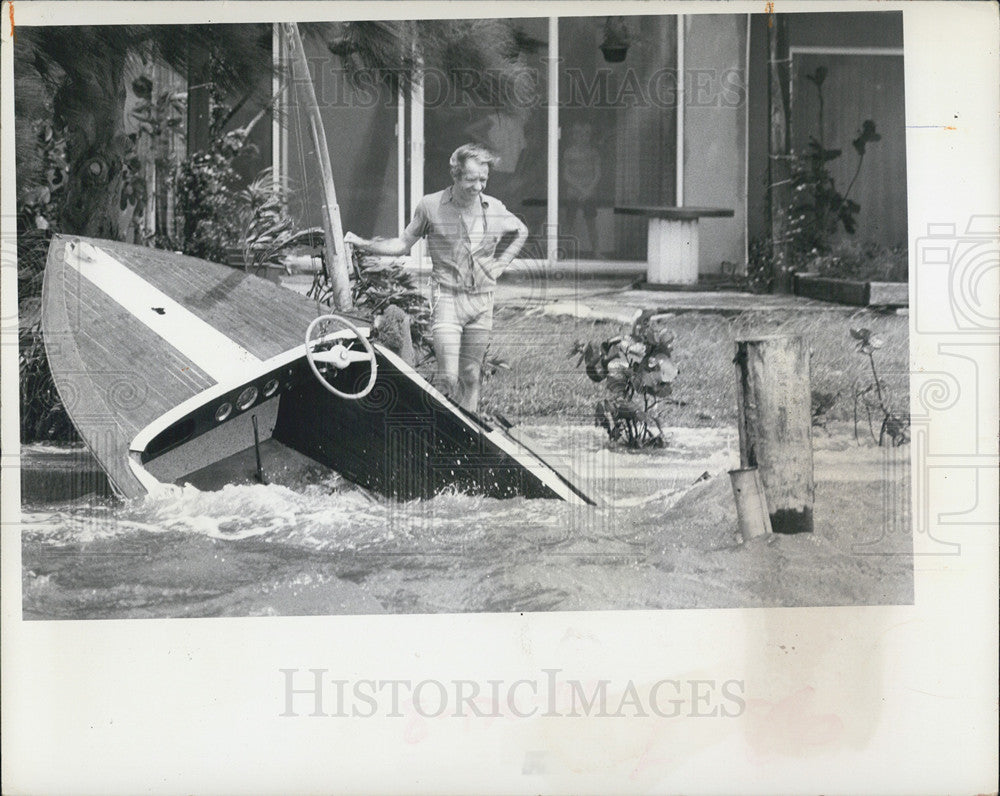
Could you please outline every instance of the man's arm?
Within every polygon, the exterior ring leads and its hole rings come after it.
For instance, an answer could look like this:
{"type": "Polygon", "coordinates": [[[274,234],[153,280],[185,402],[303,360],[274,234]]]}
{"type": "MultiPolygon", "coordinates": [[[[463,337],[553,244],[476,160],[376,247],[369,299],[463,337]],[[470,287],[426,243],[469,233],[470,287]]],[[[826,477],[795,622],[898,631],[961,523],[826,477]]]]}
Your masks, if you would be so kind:
{"type": "Polygon", "coordinates": [[[503,253],[495,256],[494,260],[500,271],[506,269],[521,250],[528,237],[528,228],[518,217],[508,211],[508,213],[504,220],[503,232],[516,232],[516,236],[507,247],[503,253]]]}
{"type": "Polygon", "coordinates": [[[362,251],[369,252],[373,254],[387,256],[402,256],[409,253],[417,239],[404,232],[403,236],[392,238],[363,239],[351,232],[347,232],[344,237],[345,243],[349,244],[362,251]]]}
{"type": "Polygon", "coordinates": [[[360,237],[351,232],[346,233],[344,238],[345,242],[363,251],[385,256],[402,256],[408,254],[416,242],[424,235],[428,228],[429,222],[425,206],[424,199],[420,199],[414,211],[414,217],[399,237],[366,239],[360,237]]]}

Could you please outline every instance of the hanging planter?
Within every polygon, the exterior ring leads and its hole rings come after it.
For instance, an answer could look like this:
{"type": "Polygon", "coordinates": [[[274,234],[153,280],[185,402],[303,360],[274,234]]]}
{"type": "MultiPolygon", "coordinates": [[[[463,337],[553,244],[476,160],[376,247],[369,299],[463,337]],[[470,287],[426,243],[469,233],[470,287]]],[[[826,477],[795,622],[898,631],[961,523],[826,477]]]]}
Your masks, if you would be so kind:
{"type": "Polygon", "coordinates": [[[632,41],[632,37],[624,17],[607,17],[604,26],[604,38],[599,47],[606,62],[611,63],[620,63],[624,61],[632,41]]]}

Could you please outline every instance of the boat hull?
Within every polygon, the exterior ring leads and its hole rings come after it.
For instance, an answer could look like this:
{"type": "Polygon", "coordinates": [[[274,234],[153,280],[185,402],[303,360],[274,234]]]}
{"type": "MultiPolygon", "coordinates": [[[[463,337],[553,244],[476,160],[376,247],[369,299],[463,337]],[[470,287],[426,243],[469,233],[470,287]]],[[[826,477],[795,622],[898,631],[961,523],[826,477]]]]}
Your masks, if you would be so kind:
{"type": "MultiPolygon", "coordinates": [[[[203,489],[310,468],[329,468],[369,490],[400,499],[428,497],[447,489],[499,497],[547,497],[592,504],[571,473],[558,471],[505,431],[459,409],[391,351],[375,344],[379,372],[373,389],[363,400],[348,400],[331,394],[314,377],[305,358],[304,331],[319,312],[315,302],[247,273],[183,255],[107,241],[56,236],[50,247],[43,293],[42,331],[56,387],[74,424],[120,495],[139,498],[160,483],[191,483],[203,489]]],[[[334,376],[342,390],[355,391],[368,380],[368,364],[356,362],[334,376]]],[[[371,331],[363,321],[352,319],[365,336],[371,331]]]]}

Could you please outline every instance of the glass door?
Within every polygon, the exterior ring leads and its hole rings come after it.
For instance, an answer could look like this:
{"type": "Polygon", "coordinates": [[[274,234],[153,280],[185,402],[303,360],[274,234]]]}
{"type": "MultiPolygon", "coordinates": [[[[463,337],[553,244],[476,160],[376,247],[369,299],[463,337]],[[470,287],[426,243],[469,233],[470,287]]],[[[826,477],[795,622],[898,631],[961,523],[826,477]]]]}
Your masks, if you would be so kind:
{"type": "Polygon", "coordinates": [[[675,204],[676,174],[676,19],[672,16],[633,16],[629,17],[564,17],[559,19],[559,209],[560,247],[565,256],[605,260],[644,260],[646,256],[646,219],[613,214],[615,205],[675,204]]]}
{"type": "Polygon", "coordinates": [[[451,154],[460,145],[471,142],[485,145],[499,156],[499,162],[492,167],[486,193],[499,199],[529,225],[530,237],[520,257],[544,258],[547,172],[547,123],[546,112],[548,19],[508,19],[516,47],[514,68],[498,80],[496,72],[489,69],[472,69],[457,75],[446,75],[429,68],[425,71],[423,88],[424,126],[424,193],[439,191],[451,184],[448,161],[451,154]]]}

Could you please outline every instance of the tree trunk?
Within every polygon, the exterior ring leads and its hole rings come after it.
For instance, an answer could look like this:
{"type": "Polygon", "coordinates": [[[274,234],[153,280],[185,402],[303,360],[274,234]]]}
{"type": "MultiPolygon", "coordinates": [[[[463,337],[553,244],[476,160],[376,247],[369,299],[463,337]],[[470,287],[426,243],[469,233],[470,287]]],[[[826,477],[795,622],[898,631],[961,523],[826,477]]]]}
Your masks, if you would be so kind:
{"type": "Polygon", "coordinates": [[[768,180],[767,201],[772,259],[772,288],[773,292],[788,293],[791,289],[791,265],[789,256],[787,215],[790,203],[790,179],[791,173],[790,140],[790,59],[788,39],[788,20],[784,14],[771,14],[768,18],[769,57],[768,70],[768,92],[770,120],[768,130],[768,180]]]}
{"type": "Polygon", "coordinates": [[[127,171],[125,163],[136,147],[124,131],[124,114],[126,91],[124,83],[126,59],[124,53],[102,53],[102,62],[80,79],[62,86],[54,97],[54,113],[57,124],[65,125],[67,132],[67,156],[69,172],[60,228],[61,232],[126,241],[132,236],[136,202],[122,200],[127,171]]]}
{"type": "Polygon", "coordinates": [[[800,336],[775,336],[754,339],[736,340],[736,367],[741,468],[757,467],[763,484],[773,531],[777,533],[809,532],[813,529],[814,484],[811,439],[811,400],[808,348],[800,336]]]}

